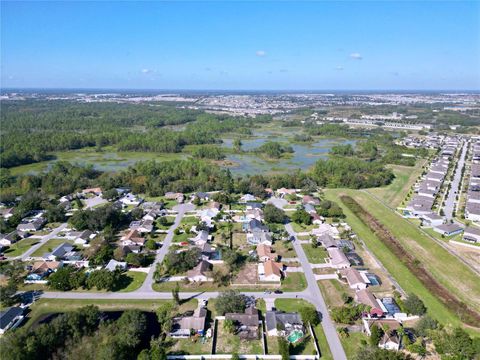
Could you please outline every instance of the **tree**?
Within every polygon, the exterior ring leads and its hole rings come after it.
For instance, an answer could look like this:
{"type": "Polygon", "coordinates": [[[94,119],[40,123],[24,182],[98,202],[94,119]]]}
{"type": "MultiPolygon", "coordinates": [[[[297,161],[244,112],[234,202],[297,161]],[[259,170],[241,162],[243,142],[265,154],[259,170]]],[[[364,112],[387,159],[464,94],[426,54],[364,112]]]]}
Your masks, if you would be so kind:
{"type": "Polygon", "coordinates": [[[143,209],[139,208],[140,207],[136,207],[132,209],[130,213],[131,218],[135,220],[140,220],[143,216],[143,209]]]}
{"type": "Polygon", "coordinates": [[[106,269],[102,269],[100,270],[96,270],[90,273],[86,283],[89,288],[95,287],[99,290],[105,290],[109,291],[113,290],[120,280],[121,275],[120,271],[116,270],[112,272],[106,269]]]}
{"type": "Polygon", "coordinates": [[[376,325],[372,325],[370,329],[371,334],[370,337],[370,345],[373,346],[378,346],[379,343],[381,339],[384,334],[384,332],[381,328],[376,325]]]}
{"type": "Polygon", "coordinates": [[[71,282],[71,277],[74,276],[75,270],[72,266],[64,266],[53,273],[49,276],[48,281],[48,285],[52,288],[56,290],[67,291],[73,289],[71,282]]]}
{"type": "Polygon", "coordinates": [[[127,263],[136,266],[141,266],[143,262],[143,255],[131,252],[126,255],[125,260],[127,263]]]}
{"type": "Polygon", "coordinates": [[[162,226],[168,226],[170,224],[167,218],[168,217],[163,216],[158,219],[158,223],[162,226]]]}
{"type": "Polygon", "coordinates": [[[316,309],[310,306],[305,306],[299,309],[302,320],[305,324],[309,324],[314,327],[320,323],[320,319],[316,310],[316,309]]]}
{"type": "Polygon", "coordinates": [[[172,313],[174,309],[174,303],[172,302],[168,302],[159,306],[159,307],[156,312],[158,321],[162,332],[165,337],[167,335],[170,330],[172,326],[172,313]]]}
{"type": "Polygon", "coordinates": [[[312,219],[309,213],[308,213],[303,209],[298,209],[293,213],[291,217],[292,221],[298,224],[301,224],[310,225],[312,221],[312,219]]]}
{"type": "Polygon", "coordinates": [[[282,337],[278,337],[278,344],[279,354],[281,355],[281,359],[284,360],[289,360],[290,358],[290,346],[286,339],[285,339],[282,337]]]}
{"type": "Polygon", "coordinates": [[[215,305],[217,312],[222,315],[226,313],[244,312],[246,307],[246,297],[235,290],[227,290],[229,291],[222,292],[217,298],[215,305]]]}
{"type": "Polygon", "coordinates": [[[374,360],[372,359],[379,360],[414,360],[410,355],[399,352],[391,351],[383,349],[376,347],[367,347],[358,350],[353,360],[374,360]]]}
{"type": "Polygon", "coordinates": [[[233,147],[235,152],[241,152],[242,143],[241,139],[237,138],[233,140],[233,147]]]}
{"type": "Polygon", "coordinates": [[[47,221],[51,223],[52,222],[61,222],[65,221],[65,211],[63,207],[59,206],[50,206],[47,208],[46,215],[47,221]]]}
{"type": "Polygon", "coordinates": [[[116,189],[115,188],[111,188],[111,189],[106,190],[102,192],[102,198],[110,201],[115,199],[118,197],[118,193],[116,189]]]}
{"type": "Polygon", "coordinates": [[[284,211],[278,208],[271,204],[267,204],[264,209],[264,220],[268,223],[284,223],[286,216],[284,211]]]}
{"type": "Polygon", "coordinates": [[[145,247],[150,250],[156,250],[157,246],[156,241],[152,239],[148,239],[145,243],[145,247]]]}
{"type": "Polygon", "coordinates": [[[410,314],[417,315],[421,315],[425,314],[426,310],[426,308],[424,304],[420,298],[414,294],[409,294],[407,298],[404,302],[404,307],[406,312],[410,314]]]}
{"type": "Polygon", "coordinates": [[[419,336],[420,336],[424,337],[429,336],[429,332],[438,328],[438,322],[434,319],[429,316],[430,315],[426,315],[422,317],[421,317],[419,321],[416,324],[415,329],[415,333],[419,336]]]}
{"type": "Polygon", "coordinates": [[[458,359],[473,359],[477,352],[475,346],[476,344],[465,330],[461,328],[455,328],[453,329],[444,329],[439,331],[435,331],[432,336],[436,351],[440,354],[449,356],[458,359]]]}
{"type": "Polygon", "coordinates": [[[0,302],[4,307],[12,306],[15,302],[14,294],[15,295],[17,291],[17,285],[11,278],[6,285],[0,287],[0,302]]]}
{"type": "Polygon", "coordinates": [[[177,305],[180,305],[181,300],[180,299],[179,294],[179,290],[180,290],[178,282],[177,282],[174,289],[172,289],[172,295],[174,300],[177,305]]]}

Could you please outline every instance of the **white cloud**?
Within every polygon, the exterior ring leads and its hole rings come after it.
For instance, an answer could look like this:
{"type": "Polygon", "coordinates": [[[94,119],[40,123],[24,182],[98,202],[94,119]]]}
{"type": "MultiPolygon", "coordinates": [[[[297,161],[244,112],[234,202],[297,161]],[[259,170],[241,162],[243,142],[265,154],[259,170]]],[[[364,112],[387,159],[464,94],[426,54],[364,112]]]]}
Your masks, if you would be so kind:
{"type": "Polygon", "coordinates": [[[261,57],[265,56],[267,55],[266,51],[262,50],[258,50],[257,52],[256,50],[256,56],[261,57]]]}
{"type": "Polygon", "coordinates": [[[141,73],[146,74],[151,74],[155,72],[155,70],[144,68],[142,70],[141,68],[141,73]]]}
{"type": "Polygon", "coordinates": [[[362,55],[359,53],[351,53],[350,56],[350,58],[357,60],[361,60],[362,59],[362,55]]]}

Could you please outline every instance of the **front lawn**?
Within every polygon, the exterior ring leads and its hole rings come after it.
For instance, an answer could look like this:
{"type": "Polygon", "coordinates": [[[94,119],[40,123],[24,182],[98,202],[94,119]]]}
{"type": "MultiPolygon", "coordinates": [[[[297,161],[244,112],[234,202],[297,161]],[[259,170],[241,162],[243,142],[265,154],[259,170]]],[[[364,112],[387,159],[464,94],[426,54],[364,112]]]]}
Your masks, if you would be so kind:
{"type": "Polygon", "coordinates": [[[125,276],[125,280],[122,285],[117,291],[122,292],[129,292],[134,291],[141,287],[147,275],[145,272],[133,271],[128,271],[123,275],[125,276]]]}
{"type": "Polygon", "coordinates": [[[325,258],[328,258],[328,253],[324,248],[319,246],[315,248],[310,244],[302,244],[302,247],[310,263],[318,264],[319,263],[325,263],[325,258]]]}
{"type": "Polygon", "coordinates": [[[28,238],[24,239],[22,239],[8,247],[9,248],[4,251],[5,256],[8,257],[14,257],[22,255],[25,252],[32,246],[36,244],[40,241],[40,239],[28,238]]]}
{"type": "Polygon", "coordinates": [[[56,247],[64,243],[66,243],[73,244],[73,240],[68,240],[59,238],[55,238],[49,240],[32,253],[31,257],[40,257],[44,255],[45,253],[49,253],[53,251],[56,247]]]}

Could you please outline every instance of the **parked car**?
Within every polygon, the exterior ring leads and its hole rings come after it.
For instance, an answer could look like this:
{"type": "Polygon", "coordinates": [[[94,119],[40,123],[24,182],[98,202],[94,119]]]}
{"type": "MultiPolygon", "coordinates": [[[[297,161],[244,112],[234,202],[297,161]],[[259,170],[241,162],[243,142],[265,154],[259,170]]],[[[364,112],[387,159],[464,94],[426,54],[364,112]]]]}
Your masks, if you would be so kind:
{"type": "Polygon", "coordinates": [[[283,291],[278,289],[273,292],[276,294],[283,294],[283,291]]]}

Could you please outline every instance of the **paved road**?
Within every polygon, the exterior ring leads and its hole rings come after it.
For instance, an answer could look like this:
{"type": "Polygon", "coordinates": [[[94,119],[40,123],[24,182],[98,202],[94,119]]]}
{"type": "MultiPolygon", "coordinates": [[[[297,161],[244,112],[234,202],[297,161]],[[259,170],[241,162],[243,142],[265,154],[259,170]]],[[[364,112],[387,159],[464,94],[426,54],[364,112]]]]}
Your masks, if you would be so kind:
{"type": "Polygon", "coordinates": [[[175,219],[174,224],[170,227],[161,247],[157,253],[154,263],[152,264],[145,280],[141,287],[135,292],[137,295],[151,293],[155,291],[151,288],[154,282],[153,276],[156,269],[157,264],[161,263],[165,257],[168,252],[170,246],[173,239],[174,234],[174,230],[178,227],[185,213],[194,209],[195,207],[193,204],[187,203],[178,205],[173,209],[177,211],[177,215],[175,219]]]}
{"type": "Polygon", "coordinates": [[[315,275],[312,269],[301,244],[300,244],[296,238],[296,234],[289,223],[285,227],[290,236],[294,236],[295,239],[293,243],[298,258],[302,266],[307,282],[307,287],[306,294],[302,294],[302,297],[306,298],[315,305],[317,309],[322,315],[322,324],[325,335],[334,359],[337,360],[346,360],[346,356],[338,335],[336,328],[331,319],[325,302],[319,289],[315,275]]]}
{"type": "Polygon", "coordinates": [[[8,257],[8,260],[17,260],[21,259],[22,261],[26,261],[26,259],[30,257],[32,253],[33,253],[44,244],[49,240],[56,237],[57,234],[62,231],[67,227],[67,223],[62,223],[61,225],[48,234],[41,237],[39,242],[31,247],[24,253],[22,255],[15,257],[8,257]]]}
{"type": "Polygon", "coordinates": [[[453,213],[456,201],[456,198],[462,178],[462,169],[464,165],[465,161],[468,144],[468,142],[464,142],[461,153],[452,182],[451,183],[451,187],[447,197],[445,201],[444,212],[447,220],[451,220],[453,217],[453,213]]]}

